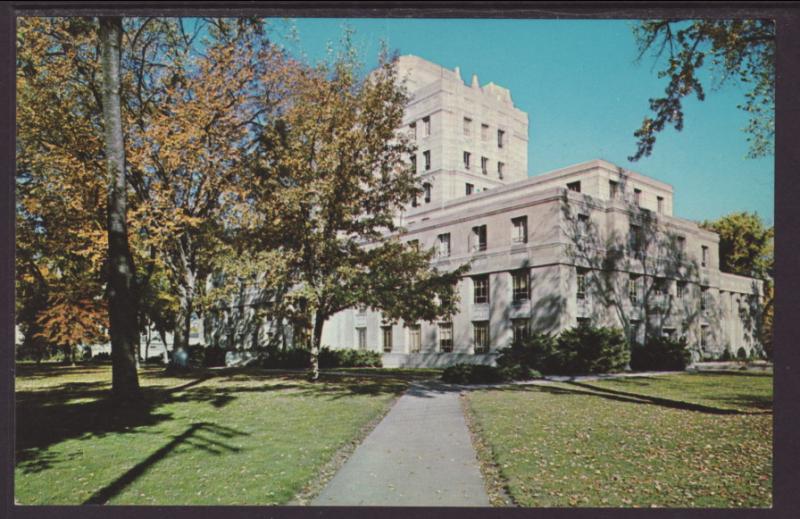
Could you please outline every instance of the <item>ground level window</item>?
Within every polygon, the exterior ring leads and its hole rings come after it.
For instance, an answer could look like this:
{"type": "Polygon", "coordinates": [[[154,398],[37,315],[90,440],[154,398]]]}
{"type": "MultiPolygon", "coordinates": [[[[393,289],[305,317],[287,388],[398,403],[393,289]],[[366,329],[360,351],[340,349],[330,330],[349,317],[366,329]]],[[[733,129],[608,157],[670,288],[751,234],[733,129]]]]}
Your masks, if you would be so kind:
{"type": "Polygon", "coordinates": [[[391,352],[393,348],[392,341],[392,326],[382,326],[383,348],[383,352],[391,352]]]}
{"type": "Polygon", "coordinates": [[[445,352],[453,352],[453,346],[452,323],[440,323],[439,326],[439,341],[440,351],[445,352]]]}
{"type": "Polygon", "coordinates": [[[356,329],[357,333],[358,349],[361,350],[367,350],[366,339],[366,328],[361,327],[356,329]]]}
{"type": "Polygon", "coordinates": [[[582,317],[578,317],[577,320],[577,326],[580,327],[589,327],[591,324],[591,320],[590,318],[582,317]]]}
{"type": "Polygon", "coordinates": [[[421,350],[421,332],[420,325],[410,325],[408,334],[409,338],[409,353],[419,353],[421,350]]]}
{"type": "Polygon", "coordinates": [[[473,325],[474,353],[487,353],[489,350],[489,321],[482,321],[480,322],[474,322],[473,325]]]}
{"type": "Polygon", "coordinates": [[[512,341],[513,345],[520,345],[524,343],[528,338],[529,334],[529,325],[527,319],[513,319],[512,322],[512,328],[513,334],[512,341]]]}

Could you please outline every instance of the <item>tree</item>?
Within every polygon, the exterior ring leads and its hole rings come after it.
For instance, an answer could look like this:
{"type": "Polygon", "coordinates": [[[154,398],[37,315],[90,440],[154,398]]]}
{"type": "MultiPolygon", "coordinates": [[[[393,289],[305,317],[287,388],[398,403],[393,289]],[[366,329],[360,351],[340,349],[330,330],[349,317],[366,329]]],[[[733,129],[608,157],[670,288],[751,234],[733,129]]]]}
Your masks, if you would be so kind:
{"type": "Polygon", "coordinates": [[[319,374],[318,358],[324,324],[333,314],[362,303],[382,312],[388,321],[432,320],[452,312],[456,301],[454,287],[466,266],[445,273],[431,267],[431,251],[420,251],[400,241],[402,231],[394,220],[399,209],[421,191],[407,159],[414,149],[407,138],[399,132],[407,99],[391,61],[384,56],[378,69],[360,81],[349,45],[347,51],[330,63],[302,71],[294,77],[290,104],[262,133],[259,159],[253,170],[252,194],[265,225],[279,230],[282,267],[276,270],[284,273],[288,282],[272,284],[284,288],[276,314],[286,316],[306,338],[312,354],[311,377],[315,381],[319,374]]]}
{"type": "Polygon", "coordinates": [[[669,125],[680,131],[684,123],[683,99],[693,93],[701,102],[705,97],[704,81],[700,75],[710,60],[711,67],[717,75],[713,87],[719,87],[733,79],[750,86],[744,104],[738,107],[750,113],[750,121],[745,129],[750,145],[748,156],[753,158],[771,155],[773,151],[774,126],[775,38],[775,25],[773,20],[710,20],[652,20],[639,23],[633,30],[639,49],[639,60],[649,51],[653,51],[657,60],[667,52],[666,67],[657,74],[659,78],[670,78],[663,97],[649,99],[653,115],[645,117],[641,126],[633,135],[638,139],[637,152],[628,159],[634,161],[651,154],[656,140],[656,135],[669,125]]]}
{"type": "Polygon", "coordinates": [[[121,88],[120,56],[123,30],[121,17],[103,17],[99,18],[102,74],[102,100],[106,164],[108,179],[108,285],[109,328],[111,343],[112,369],[112,391],[115,397],[121,399],[130,399],[137,396],[139,390],[136,355],[138,350],[139,336],[137,317],[137,297],[134,286],[135,268],[128,240],[126,162],[120,94],[121,88]]]}
{"type": "Polygon", "coordinates": [[[774,257],[774,228],[766,226],[757,213],[737,212],[722,217],[713,221],[704,221],[701,226],[718,234],[720,238],[719,249],[720,267],[722,271],[763,280],[763,305],[759,312],[761,316],[759,322],[754,324],[758,329],[761,341],[768,356],[772,355],[772,327],[774,311],[774,288],[773,279],[774,257]]]}

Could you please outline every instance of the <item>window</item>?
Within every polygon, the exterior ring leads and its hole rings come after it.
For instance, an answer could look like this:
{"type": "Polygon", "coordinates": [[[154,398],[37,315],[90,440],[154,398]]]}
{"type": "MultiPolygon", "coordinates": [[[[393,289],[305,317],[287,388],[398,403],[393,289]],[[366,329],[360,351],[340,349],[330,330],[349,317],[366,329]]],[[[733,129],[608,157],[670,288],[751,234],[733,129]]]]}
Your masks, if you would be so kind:
{"type": "Polygon", "coordinates": [[[489,125],[485,124],[481,124],[481,138],[484,142],[489,140],[489,125]]]}
{"type": "Polygon", "coordinates": [[[629,328],[629,335],[628,340],[631,345],[635,344],[639,344],[639,332],[641,321],[637,320],[631,320],[629,328]]]}
{"type": "Polygon", "coordinates": [[[577,269],[576,274],[577,296],[578,299],[585,299],[586,291],[586,273],[585,269],[577,269]]]}
{"type": "Polygon", "coordinates": [[[505,169],[505,164],[502,162],[498,162],[497,167],[498,178],[503,180],[505,169]]]}
{"type": "Polygon", "coordinates": [[[463,164],[465,169],[468,170],[470,169],[470,163],[471,153],[464,150],[463,155],[463,164]]]}
{"type": "Polygon", "coordinates": [[[439,323],[439,341],[440,351],[445,352],[452,352],[453,350],[452,327],[452,323],[439,323]]]}
{"type": "Polygon", "coordinates": [[[430,203],[431,201],[431,195],[432,187],[430,183],[424,183],[423,185],[424,195],[424,199],[425,203],[430,203]]]}
{"type": "Polygon", "coordinates": [[[700,339],[700,343],[701,347],[706,347],[707,345],[708,325],[701,325],[700,339]]]}
{"type": "Polygon", "coordinates": [[[505,135],[505,131],[501,130],[498,129],[497,134],[497,138],[498,148],[502,148],[504,147],[505,135]]]}
{"type": "Polygon", "coordinates": [[[657,196],[657,209],[658,213],[663,213],[664,205],[664,198],[660,196],[657,196]]]}
{"type": "Polygon", "coordinates": [[[707,267],[708,259],[708,247],[706,246],[701,246],[701,254],[702,252],[701,261],[701,266],[703,267],[707,267]]]}
{"type": "Polygon", "coordinates": [[[489,321],[482,321],[480,322],[474,322],[473,325],[474,353],[487,353],[489,350],[489,321]]]}
{"type": "Polygon", "coordinates": [[[421,350],[421,329],[419,324],[408,325],[409,349],[409,353],[419,353],[421,350]]]}
{"type": "Polygon", "coordinates": [[[634,202],[636,206],[640,206],[641,204],[641,195],[642,191],[639,189],[634,189],[634,202]]]}
{"type": "Polygon", "coordinates": [[[639,276],[631,274],[628,280],[628,289],[630,302],[634,304],[638,302],[638,296],[639,292],[638,287],[639,281],[639,276]]]}
{"type": "Polygon", "coordinates": [[[489,278],[488,274],[483,276],[478,276],[473,278],[474,296],[474,304],[489,304],[489,278]]]}
{"type": "Polygon", "coordinates": [[[474,190],[474,185],[470,183],[466,183],[465,186],[465,192],[467,196],[473,194],[474,190]]]}
{"type": "Polygon", "coordinates": [[[366,342],[366,327],[360,327],[356,329],[357,333],[358,345],[358,349],[363,351],[367,349],[366,342]]]}
{"type": "Polygon", "coordinates": [[[579,181],[575,181],[577,182],[572,182],[567,184],[567,188],[571,191],[580,193],[581,191],[581,182],[579,181]]]}
{"type": "Polygon", "coordinates": [[[489,159],[485,157],[481,157],[481,168],[482,174],[487,175],[488,175],[488,165],[489,159]]]}
{"type": "Polygon", "coordinates": [[[679,236],[676,238],[676,242],[677,248],[679,253],[684,253],[686,249],[686,238],[683,236],[679,236]]]}
{"type": "Polygon", "coordinates": [[[431,153],[429,150],[423,152],[424,162],[424,169],[427,171],[431,169],[431,153]]]}
{"type": "Polygon", "coordinates": [[[510,221],[512,221],[512,243],[527,243],[527,219],[526,215],[521,217],[514,218],[510,221]]]}
{"type": "Polygon", "coordinates": [[[463,134],[466,136],[470,136],[471,134],[472,119],[467,117],[464,117],[463,122],[463,134]]]}
{"type": "Polygon", "coordinates": [[[682,281],[678,281],[676,287],[676,296],[678,299],[682,299],[685,297],[686,293],[687,283],[682,281]]]}
{"type": "Polygon", "coordinates": [[[422,119],[423,125],[423,136],[426,137],[431,135],[431,124],[430,117],[425,117],[422,119]]]}
{"type": "Polygon", "coordinates": [[[653,286],[654,292],[656,296],[662,296],[666,295],[666,280],[663,278],[654,278],[653,282],[653,286]]]}
{"type": "Polygon", "coordinates": [[[439,258],[448,257],[450,256],[450,234],[448,233],[438,235],[438,242],[437,255],[439,258]]]}
{"type": "Polygon", "coordinates": [[[386,352],[392,352],[392,326],[382,326],[381,329],[382,329],[383,351],[386,352]]]}
{"type": "Polygon", "coordinates": [[[410,162],[412,171],[414,175],[416,175],[418,170],[417,169],[417,156],[415,155],[411,155],[410,158],[410,162]]]}
{"type": "Polygon", "coordinates": [[[513,334],[512,339],[512,343],[515,345],[519,345],[528,339],[529,333],[528,319],[512,319],[512,330],[513,334]]]}
{"type": "Polygon", "coordinates": [[[416,140],[417,138],[417,131],[416,122],[414,122],[409,125],[409,134],[411,139],[416,140]]]}
{"type": "Polygon", "coordinates": [[[578,317],[577,320],[577,325],[579,328],[584,327],[589,327],[591,324],[591,319],[586,317],[578,317]]]}
{"type": "Polygon", "coordinates": [[[640,253],[643,245],[642,232],[641,226],[633,224],[630,224],[629,229],[629,247],[632,252],[636,253],[640,253]]]}
{"type": "Polygon", "coordinates": [[[482,251],[486,250],[487,246],[487,229],[486,225],[480,225],[472,228],[471,245],[471,251],[482,251]]]}
{"type": "Polygon", "coordinates": [[[706,311],[709,305],[708,298],[708,287],[701,287],[700,307],[701,311],[706,311]]]}
{"type": "Polygon", "coordinates": [[[590,220],[588,215],[584,214],[578,214],[578,227],[577,229],[579,237],[587,237],[589,233],[590,224],[590,220]]]}
{"type": "Polygon", "coordinates": [[[609,185],[610,199],[614,200],[619,198],[620,196],[619,187],[619,183],[615,181],[609,181],[609,185]]]}
{"type": "Polygon", "coordinates": [[[529,272],[525,270],[512,273],[512,299],[514,303],[517,303],[529,300],[529,272]]]}

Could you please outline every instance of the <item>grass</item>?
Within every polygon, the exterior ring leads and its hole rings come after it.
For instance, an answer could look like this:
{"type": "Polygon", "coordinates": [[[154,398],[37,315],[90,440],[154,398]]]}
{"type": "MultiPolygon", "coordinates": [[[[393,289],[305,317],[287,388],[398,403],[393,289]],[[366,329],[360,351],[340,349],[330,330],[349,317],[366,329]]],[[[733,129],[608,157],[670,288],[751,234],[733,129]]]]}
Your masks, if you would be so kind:
{"type": "Polygon", "coordinates": [[[477,441],[479,455],[516,505],[531,507],[770,507],[772,503],[772,373],[728,372],[724,373],[683,374],[574,383],[544,383],[500,389],[476,390],[465,395],[465,402],[477,441]]]}
{"type": "Polygon", "coordinates": [[[17,434],[15,480],[15,501],[24,505],[100,503],[154,505],[263,505],[288,503],[317,479],[321,470],[344,448],[367,433],[367,427],[386,412],[394,399],[408,384],[402,378],[372,378],[324,375],[318,383],[305,382],[302,374],[269,374],[250,369],[205,370],[177,376],[167,375],[162,368],[145,368],[139,373],[144,395],[140,402],[125,409],[115,409],[109,400],[110,366],[70,367],[23,365],[17,366],[17,434]]]}

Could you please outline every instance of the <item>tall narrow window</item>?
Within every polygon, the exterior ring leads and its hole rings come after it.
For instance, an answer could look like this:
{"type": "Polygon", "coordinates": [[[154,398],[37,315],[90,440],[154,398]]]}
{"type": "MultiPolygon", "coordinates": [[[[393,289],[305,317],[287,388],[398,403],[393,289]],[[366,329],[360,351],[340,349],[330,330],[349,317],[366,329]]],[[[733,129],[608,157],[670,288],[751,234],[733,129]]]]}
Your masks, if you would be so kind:
{"type": "Polygon", "coordinates": [[[642,229],[640,225],[630,224],[629,229],[629,247],[631,251],[635,254],[640,253],[643,247],[642,229]]]}
{"type": "Polygon", "coordinates": [[[586,269],[577,269],[576,286],[577,284],[577,299],[585,299],[586,295],[586,269]]]}
{"type": "Polygon", "coordinates": [[[482,225],[480,226],[476,226],[472,228],[472,248],[471,246],[472,251],[482,251],[486,250],[487,246],[487,225],[482,225]]]}
{"type": "Polygon", "coordinates": [[[639,299],[639,276],[631,274],[628,280],[628,292],[631,303],[636,304],[639,299]]]}
{"type": "Polygon", "coordinates": [[[512,343],[515,345],[520,345],[526,341],[529,335],[529,324],[528,319],[512,319],[512,330],[513,334],[512,339],[512,343]]]}
{"type": "Polygon", "coordinates": [[[579,193],[581,192],[581,183],[580,181],[577,181],[569,183],[567,185],[568,190],[579,193]]]}
{"type": "Polygon", "coordinates": [[[687,283],[683,281],[678,281],[676,285],[676,296],[678,299],[682,299],[685,297],[686,293],[687,283]]]}
{"type": "Polygon", "coordinates": [[[409,126],[409,135],[412,140],[416,140],[417,138],[417,131],[416,122],[412,122],[409,126]]]}
{"type": "Polygon", "coordinates": [[[663,213],[664,211],[664,198],[660,196],[657,196],[657,212],[659,213],[663,213]]]}
{"type": "Polygon", "coordinates": [[[474,190],[474,185],[470,183],[466,183],[465,186],[465,193],[467,196],[473,194],[474,190]]]}
{"type": "Polygon", "coordinates": [[[425,117],[422,119],[423,125],[423,136],[426,137],[431,135],[431,122],[430,117],[425,117]]]}
{"type": "Polygon", "coordinates": [[[453,346],[452,323],[439,323],[439,343],[440,351],[445,352],[453,352],[453,346]]]}
{"type": "Polygon", "coordinates": [[[579,238],[585,238],[589,236],[590,221],[589,216],[585,214],[578,214],[578,224],[577,233],[579,238]]]}
{"type": "Polygon", "coordinates": [[[489,159],[485,157],[481,157],[481,168],[482,174],[487,175],[488,175],[488,167],[489,159]]]}
{"type": "Polygon", "coordinates": [[[505,168],[505,164],[502,162],[498,162],[497,165],[497,170],[499,180],[504,178],[505,168]]]}
{"type": "Polygon", "coordinates": [[[640,344],[639,337],[639,332],[641,324],[641,320],[631,320],[629,328],[629,345],[640,344]]]}
{"type": "Polygon", "coordinates": [[[707,310],[709,306],[708,298],[709,290],[708,292],[708,287],[701,287],[700,302],[700,307],[701,311],[705,311],[707,310]]]}
{"type": "Polygon", "coordinates": [[[477,276],[473,278],[474,292],[474,304],[485,304],[489,303],[489,278],[488,274],[483,276],[477,276]]]}
{"type": "Polygon", "coordinates": [[[512,272],[512,291],[513,289],[512,299],[514,303],[518,303],[529,300],[530,295],[529,284],[529,274],[527,270],[512,272]]]}
{"type": "Polygon", "coordinates": [[[701,325],[700,339],[700,343],[701,347],[705,348],[707,346],[708,342],[708,325],[701,325]]]}
{"type": "Polygon", "coordinates": [[[392,326],[382,326],[383,350],[385,352],[391,352],[393,348],[392,339],[392,326]]]}
{"type": "Polygon", "coordinates": [[[366,327],[360,327],[355,329],[357,330],[358,349],[363,351],[367,349],[366,340],[366,327]]]}
{"type": "Polygon", "coordinates": [[[498,148],[503,148],[505,143],[505,132],[502,130],[498,130],[497,133],[497,140],[498,148]]]}
{"type": "Polygon", "coordinates": [[[471,134],[472,119],[467,117],[464,117],[463,122],[463,134],[466,136],[470,136],[471,134]]]}
{"type": "Polygon", "coordinates": [[[482,141],[488,141],[490,138],[489,125],[485,124],[481,124],[481,137],[482,141]]]}
{"type": "Polygon", "coordinates": [[[642,191],[639,189],[634,189],[634,202],[637,207],[641,206],[641,195],[642,191]]]}
{"type": "Polygon", "coordinates": [[[707,267],[708,265],[708,247],[706,246],[701,246],[701,266],[703,267],[707,267]]]}
{"type": "Polygon", "coordinates": [[[609,181],[609,187],[610,199],[615,200],[619,198],[619,192],[620,194],[619,187],[619,183],[615,181],[609,181]]]}
{"type": "Polygon", "coordinates": [[[429,150],[423,152],[424,162],[424,169],[427,171],[431,169],[431,153],[429,150]]]}
{"type": "Polygon", "coordinates": [[[421,329],[419,324],[408,325],[409,349],[409,353],[419,353],[421,350],[421,329]]]}
{"type": "Polygon", "coordinates": [[[471,153],[464,150],[463,155],[463,164],[465,169],[468,170],[470,169],[470,163],[471,153]]]}
{"type": "Polygon", "coordinates": [[[424,199],[425,203],[430,203],[431,201],[431,195],[432,187],[430,183],[424,183],[423,185],[424,195],[424,199]]]}
{"type": "Polygon", "coordinates": [[[474,353],[487,353],[489,350],[489,321],[482,321],[478,322],[473,322],[474,353]]]}
{"type": "Polygon", "coordinates": [[[520,217],[514,218],[511,220],[512,224],[512,234],[511,238],[512,243],[527,243],[527,216],[522,216],[520,217]]]}
{"type": "Polygon", "coordinates": [[[679,236],[677,237],[676,238],[676,246],[677,248],[679,253],[684,253],[686,249],[686,238],[683,236],[679,236]]]}
{"type": "Polygon", "coordinates": [[[450,234],[448,233],[438,235],[438,241],[437,256],[441,258],[448,257],[450,256],[450,234]]]}

